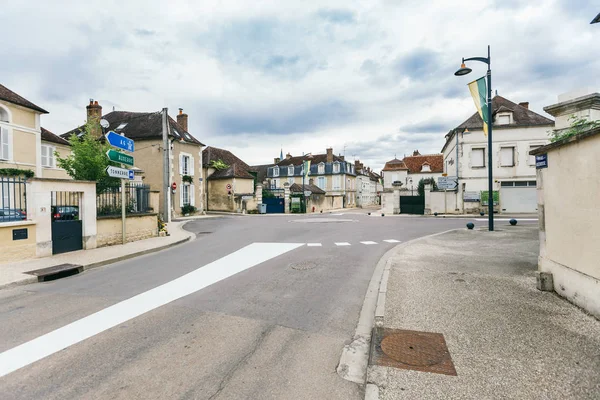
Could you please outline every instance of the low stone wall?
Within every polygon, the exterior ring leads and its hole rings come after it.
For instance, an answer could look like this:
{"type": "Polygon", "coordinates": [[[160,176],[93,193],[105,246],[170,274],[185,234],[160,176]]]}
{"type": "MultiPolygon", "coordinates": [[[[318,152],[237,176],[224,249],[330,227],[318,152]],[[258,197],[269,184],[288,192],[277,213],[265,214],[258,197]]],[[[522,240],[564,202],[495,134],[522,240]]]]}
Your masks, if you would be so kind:
{"type": "MultiPolygon", "coordinates": [[[[158,236],[158,214],[152,213],[153,214],[131,215],[127,216],[126,221],[126,226],[127,242],[132,242],[158,236]]],[[[120,216],[103,216],[97,218],[97,239],[96,237],[97,246],[100,247],[122,244],[122,222],[120,216]]]]}
{"type": "Polygon", "coordinates": [[[31,221],[15,222],[0,223],[0,264],[24,260],[36,257],[36,223],[31,221]],[[27,229],[27,239],[13,240],[13,230],[27,229]]]}

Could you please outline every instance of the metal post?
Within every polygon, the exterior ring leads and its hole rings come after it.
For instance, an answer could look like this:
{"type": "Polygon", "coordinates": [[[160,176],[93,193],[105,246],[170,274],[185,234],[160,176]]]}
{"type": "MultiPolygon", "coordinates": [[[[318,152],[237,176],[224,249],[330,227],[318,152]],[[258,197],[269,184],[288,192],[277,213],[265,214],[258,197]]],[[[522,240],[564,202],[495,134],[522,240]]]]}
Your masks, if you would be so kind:
{"type": "Polygon", "coordinates": [[[492,129],[493,123],[492,119],[491,74],[491,68],[490,47],[488,44],[488,59],[487,82],[488,123],[488,173],[489,177],[488,188],[488,212],[489,214],[488,219],[489,231],[494,231],[493,201],[493,175],[492,152],[492,129]]]}
{"type": "MultiPolygon", "coordinates": [[[[121,209],[122,223],[122,244],[126,244],[126,202],[125,187],[126,187],[125,183],[125,179],[121,179],[121,201],[122,205],[121,209]]],[[[122,168],[125,165],[121,165],[122,168]]]]}
{"type": "Polygon", "coordinates": [[[164,215],[163,217],[165,222],[170,222],[170,191],[171,191],[169,182],[170,178],[170,145],[168,137],[167,117],[168,109],[163,107],[162,112],[162,122],[163,154],[163,177],[164,207],[163,211],[164,215]]]}

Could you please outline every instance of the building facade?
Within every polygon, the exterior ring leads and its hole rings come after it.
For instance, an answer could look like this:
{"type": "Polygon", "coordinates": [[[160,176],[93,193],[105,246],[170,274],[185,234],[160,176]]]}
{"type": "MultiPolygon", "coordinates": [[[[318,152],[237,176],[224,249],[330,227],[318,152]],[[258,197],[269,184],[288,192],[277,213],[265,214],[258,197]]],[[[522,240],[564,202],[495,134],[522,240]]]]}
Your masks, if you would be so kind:
{"type": "Polygon", "coordinates": [[[366,167],[357,160],[355,163],[356,178],[357,200],[357,207],[367,207],[377,205],[379,204],[378,190],[377,186],[379,182],[376,176],[371,172],[370,168],[366,167]]]}
{"type": "MultiPolygon", "coordinates": [[[[494,196],[499,195],[499,201],[496,209],[500,212],[537,212],[536,187],[535,158],[529,155],[530,151],[546,144],[554,124],[552,120],[530,110],[527,102],[517,104],[500,96],[495,96],[492,101],[493,109],[493,143],[492,147],[494,188],[494,196]]],[[[467,212],[481,209],[484,204],[481,197],[488,189],[488,150],[487,137],[483,131],[483,122],[480,115],[476,113],[446,135],[446,142],[442,150],[444,162],[443,169],[448,176],[456,176],[458,180],[457,194],[454,206],[456,212],[467,212]]]]}
{"type": "Polygon", "coordinates": [[[267,178],[271,188],[282,188],[285,183],[291,185],[295,184],[303,185],[303,166],[304,161],[310,161],[310,169],[308,177],[304,179],[304,184],[312,183],[326,192],[325,196],[330,209],[356,207],[356,173],[354,164],[346,161],[343,156],[334,156],[332,148],[327,148],[325,154],[310,154],[295,157],[288,153],[283,160],[276,159],[275,165],[267,169],[267,178]]]}
{"type": "Polygon", "coordinates": [[[417,190],[420,179],[433,179],[437,182],[438,177],[441,177],[443,173],[443,154],[431,154],[421,155],[418,150],[415,150],[412,156],[405,156],[402,160],[408,169],[408,172],[405,178],[405,185],[401,187],[414,192],[417,190]]]}

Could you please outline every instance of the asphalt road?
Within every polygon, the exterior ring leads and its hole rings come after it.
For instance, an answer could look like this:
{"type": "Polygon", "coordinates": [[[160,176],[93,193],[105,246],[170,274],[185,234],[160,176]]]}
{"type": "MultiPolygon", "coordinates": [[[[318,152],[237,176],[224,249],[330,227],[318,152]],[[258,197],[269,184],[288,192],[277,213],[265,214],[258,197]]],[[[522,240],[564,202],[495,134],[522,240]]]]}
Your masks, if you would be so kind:
{"type": "Polygon", "coordinates": [[[464,226],[465,219],[443,218],[369,216],[360,211],[340,215],[224,217],[191,221],[185,227],[198,235],[195,241],[164,251],[88,271],[72,277],[0,291],[0,352],[5,352],[36,338],[45,337],[44,345],[27,347],[12,358],[32,357],[70,339],[76,321],[84,317],[83,326],[108,324],[106,317],[93,319],[99,311],[117,319],[128,312],[132,314],[122,322],[78,341],[37,361],[23,361],[24,366],[0,378],[3,399],[357,399],[363,396],[362,387],[339,378],[335,370],[343,347],[352,338],[369,281],[378,260],[398,242],[464,226]],[[227,269],[236,267],[242,271],[229,276],[227,269]],[[273,243],[263,249],[252,243],[273,243]],[[64,326],[65,332],[45,335],[64,326]]]}

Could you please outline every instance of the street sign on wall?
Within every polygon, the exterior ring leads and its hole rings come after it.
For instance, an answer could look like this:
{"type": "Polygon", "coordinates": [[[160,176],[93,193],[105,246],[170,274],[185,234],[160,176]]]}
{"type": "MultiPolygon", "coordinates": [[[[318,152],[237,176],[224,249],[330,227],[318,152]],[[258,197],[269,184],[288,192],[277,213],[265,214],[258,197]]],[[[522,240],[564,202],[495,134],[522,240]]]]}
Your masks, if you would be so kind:
{"type": "Polygon", "coordinates": [[[122,168],[120,168],[112,166],[108,166],[106,169],[107,174],[111,177],[123,179],[127,179],[132,180],[134,179],[134,172],[135,171],[122,168]]]}
{"type": "Polygon", "coordinates": [[[134,152],[134,141],[124,136],[118,134],[113,131],[109,131],[105,136],[110,145],[121,149],[130,152],[134,152]]]}
{"type": "Polygon", "coordinates": [[[541,155],[537,155],[535,156],[536,162],[536,169],[548,168],[548,163],[547,154],[543,154],[541,155]]]}
{"type": "Polygon", "coordinates": [[[115,162],[132,166],[134,165],[134,158],[131,156],[121,152],[114,150],[111,149],[106,152],[106,154],[110,160],[115,162]]]}
{"type": "Polygon", "coordinates": [[[480,200],[480,192],[476,191],[467,191],[463,192],[463,200],[466,202],[479,202],[480,200]]]}
{"type": "Polygon", "coordinates": [[[456,189],[457,185],[457,177],[447,177],[441,176],[443,177],[438,177],[438,181],[437,185],[439,190],[452,190],[456,189]]]}

